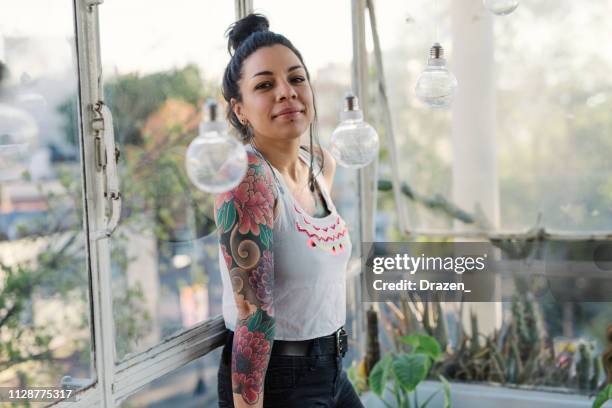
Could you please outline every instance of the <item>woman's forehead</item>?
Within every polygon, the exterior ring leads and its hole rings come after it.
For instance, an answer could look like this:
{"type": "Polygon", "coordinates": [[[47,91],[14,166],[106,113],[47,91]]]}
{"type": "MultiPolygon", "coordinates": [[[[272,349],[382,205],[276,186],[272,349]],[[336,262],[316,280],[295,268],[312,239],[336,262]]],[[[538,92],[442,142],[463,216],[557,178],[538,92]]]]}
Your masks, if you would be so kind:
{"type": "Polygon", "coordinates": [[[297,65],[302,68],[302,64],[296,54],[290,49],[284,45],[277,44],[260,48],[245,59],[243,66],[243,77],[248,80],[261,75],[267,75],[286,72],[297,65]]]}

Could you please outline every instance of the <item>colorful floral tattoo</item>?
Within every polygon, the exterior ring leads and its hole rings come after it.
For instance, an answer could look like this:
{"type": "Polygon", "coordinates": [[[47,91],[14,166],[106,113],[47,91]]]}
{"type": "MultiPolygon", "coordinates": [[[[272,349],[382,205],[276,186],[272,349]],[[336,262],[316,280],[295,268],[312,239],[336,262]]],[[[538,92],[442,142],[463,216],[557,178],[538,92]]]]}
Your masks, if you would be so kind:
{"type": "Polygon", "coordinates": [[[221,249],[230,275],[238,313],[232,351],[232,376],[233,392],[240,395],[247,404],[255,404],[262,398],[264,381],[274,337],[274,314],[273,301],[274,267],[272,246],[273,214],[275,199],[275,189],[272,175],[259,158],[249,153],[249,165],[247,173],[242,183],[232,190],[217,196],[215,205],[217,226],[219,227],[221,249]]]}

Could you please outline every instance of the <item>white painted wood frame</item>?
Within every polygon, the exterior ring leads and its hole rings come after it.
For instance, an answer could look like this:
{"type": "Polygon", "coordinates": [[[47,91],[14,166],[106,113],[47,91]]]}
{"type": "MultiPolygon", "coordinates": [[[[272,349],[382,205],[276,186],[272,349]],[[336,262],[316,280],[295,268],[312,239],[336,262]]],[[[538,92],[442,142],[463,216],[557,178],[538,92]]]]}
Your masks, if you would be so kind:
{"type": "MultiPolygon", "coordinates": [[[[80,145],[83,185],[84,228],[87,235],[86,256],[90,286],[90,301],[92,348],[91,353],[95,376],[92,384],[77,391],[77,402],[58,402],[51,406],[72,408],[91,407],[113,408],[150,382],[181,367],[213,350],[223,344],[226,331],[222,316],[217,316],[164,340],[147,350],[130,356],[116,365],[115,339],[112,304],[109,236],[98,233],[105,230],[108,220],[106,214],[108,202],[104,195],[104,189],[107,181],[105,171],[97,164],[96,153],[104,162],[105,154],[104,143],[95,127],[93,106],[99,102],[103,102],[103,76],[101,65],[98,8],[104,6],[103,0],[74,0],[75,28],[79,85],[79,113],[80,145]]],[[[252,10],[252,0],[235,0],[236,17],[245,15],[252,10]]]]}

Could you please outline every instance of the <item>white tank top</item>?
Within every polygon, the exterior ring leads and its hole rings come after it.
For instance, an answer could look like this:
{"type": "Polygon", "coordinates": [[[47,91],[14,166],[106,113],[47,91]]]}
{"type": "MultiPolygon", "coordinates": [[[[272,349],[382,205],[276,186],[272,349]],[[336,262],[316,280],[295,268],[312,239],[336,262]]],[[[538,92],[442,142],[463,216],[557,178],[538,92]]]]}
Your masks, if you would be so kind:
{"type": "MultiPolygon", "coordinates": [[[[277,177],[275,183],[280,183],[283,188],[278,188],[278,213],[274,221],[273,232],[274,279],[273,297],[275,324],[275,340],[304,340],[329,335],[345,324],[346,314],[346,273],[352,247],[347,226],[338,213],[331,199],[322,172],[316,176],[316,182],[330,212],[327,216],[320,218],[312,217],[296,202],[278,170],[273,169],[277,177]]],[[[219,245],[220,272],[223,286],[222,307],[225,324],[228,329],[235,330],[237,311],[229,274],[219,245]]],[[[300,148],[300,158],[309,164],[309,153],[300,148]]],[[[245,145],[248,151],[256,155],[250,145],[245,145]]]]}

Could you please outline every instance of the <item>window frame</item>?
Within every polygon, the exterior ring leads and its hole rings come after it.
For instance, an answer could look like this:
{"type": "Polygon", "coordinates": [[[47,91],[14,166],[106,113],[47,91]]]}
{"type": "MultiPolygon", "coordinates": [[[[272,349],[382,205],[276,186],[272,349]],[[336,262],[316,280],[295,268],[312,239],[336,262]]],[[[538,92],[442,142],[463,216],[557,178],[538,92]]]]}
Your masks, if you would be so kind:
{"type": "MultiPolygon", "coordinates": [[[[98,7],[103,5],[103,0],[73,0],[79,88],[78,96],[79,114],[81,174],[83,179],[83,220],[85,232],[88,238],[86,245],[86,263],[88,268],[92,346],[91,355],[96,378],[92,384],[76,391],[76,402],[58,402],[49,406],[78,408],[83,407],[114,407],[149,383],[203,356],[223,344],[226,330],[222,316],[216,316],[162,341],[145,351],[131,355],[116,364],[115,338],[112,306],[110,236],[105,233],[111,217],[106,216],[110,206],[105,194],[109,173],[103,166],[107,157],[104,141],[99,134],[100,126],[105,126],[94,113],[94,105],[103,100],[103,75],[101,67],[100,36],[98,7]]],[[[234,0],[236,17],[240,18],[252,10],[252,0],[234,0]]]]}

